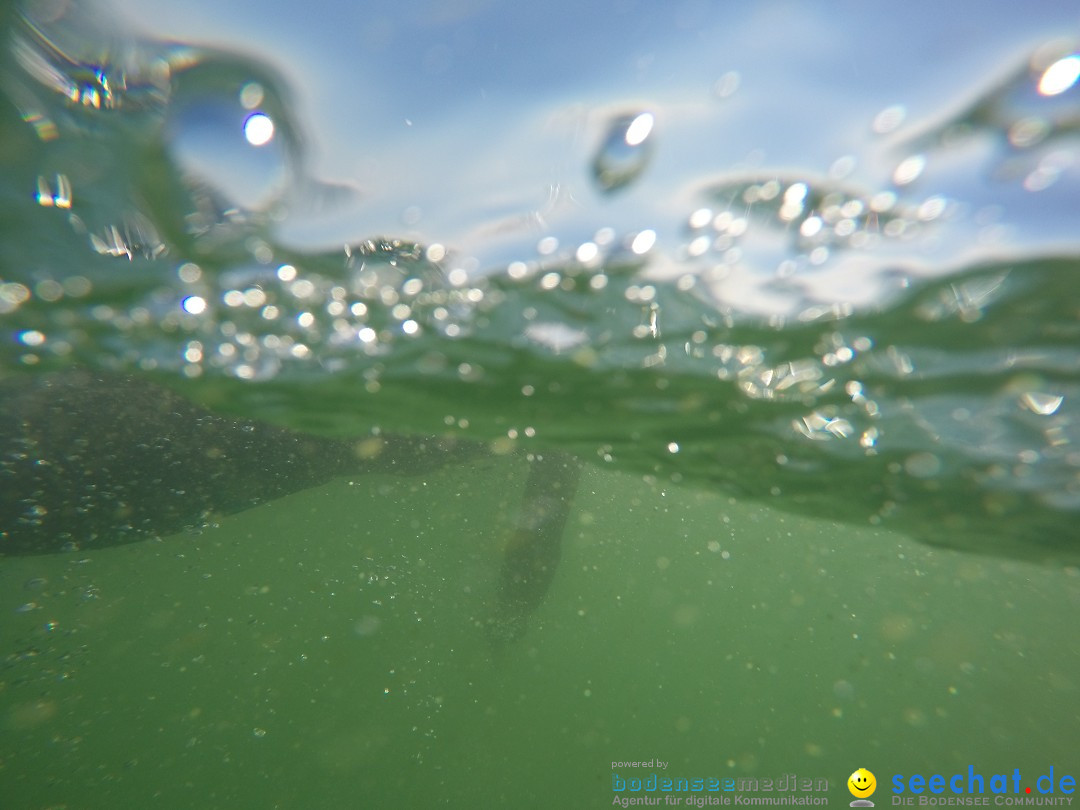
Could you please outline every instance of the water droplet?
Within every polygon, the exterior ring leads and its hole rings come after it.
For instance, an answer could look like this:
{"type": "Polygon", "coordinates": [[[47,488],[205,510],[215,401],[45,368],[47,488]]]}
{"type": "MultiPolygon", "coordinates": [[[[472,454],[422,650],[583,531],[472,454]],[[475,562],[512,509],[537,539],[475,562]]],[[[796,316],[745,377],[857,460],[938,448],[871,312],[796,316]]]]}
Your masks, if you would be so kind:
{"type": "Polygon", "coordinates": [[[907,158],[900,163],[895,170],[893,176],[893,180],[896,185],[906,185],[912,182],[919,177],[926,165],[926,158],[922,155],[914,155],[907,158]]]}
{"type": "Polygon", "coordinates": [[[637,179],[648,164],[652,150],[651,136],[654,130],[655,118],[652,113],[642,112],[637,114],[621,116],[613,121],[603,142],[593,161],[593,176],[601,191],[608,193],[621,189],[637,179]]]}
{"type": "Polygon", "coordinates": [[[274,125],[272,119],[262,112],[249,115],[244,124],[244,135],[248,142],[255,146],[262,146],[270,142],[274,134],[274,125]]]}
{"type": "Polygon", "coordinates": [[[1073,86],[1080,77],[1080,55],[1072,54],[1051,64],[1042,75],[1038,85],[1038,92],[1045,96],[1052,96],[1061,94],[1073,86]]]}
{"type": "Polygon", "coordinates": [[[718,99],[726,99],[733,95],[738,89],[741,81],[741,77],[739,73],[735,71],[728,71],[719,77],[713,85],[711,90],[714,97],[718,99]]]}
{"type": "Polygon", "coordinates": [[[177,86],[166,123],[166,143],[170,155],[184,175],[197,179],[214,191],[228,204],[251,210],[263,210],[276,200],[291,178],[298,148],[292,136],[296,129],[283,110],[281,96],[270,77],[252,82],[249,70],[208,56],[177,75],[177,86]],[[259,109],[247,106],[257,99],[260,103],[259,109]]]}
{"type": "Polygon", "coordinates": [[[651,229],[647,229],[638,233],[632,241],[631,246],[632,252],[637,255],[642,255],[650,251],[655,244],[656,240],[656,232],[651,229]]]}
{"type": "Polygon", "coordinates": [[[906,108],[902,105],[897,104],[886,108],[877,114],[874,119],[872,124],[872,128],[875,133],[881,135],[891,133],[902,124],[907,114],[906,108]]]}
{"type": "Polygon", "coordinates": [[[38,330],[27,330],[18,334],[17,338],[20,343],[27,346],[35,347],[44,344],[46,340],[46,336],[38,330]]]}
{"type": "Polygon", "coordinates": [[[256,82],[249,82],[240,89],[240,100],[243,107],[249,110],[253,110],[261,104],[265,96],[265,92],[262,86],[256,82]]]}
{"type": "Polygon", "coordinates": [[[1060,407],[1064,400],[1063,396],[1055,395],[1033,391],[1031,392],[1025,392],[1020,398],[1020,403],[1029,410],[1036,414],[1046,416],[1054,414],[1060,407]]]}

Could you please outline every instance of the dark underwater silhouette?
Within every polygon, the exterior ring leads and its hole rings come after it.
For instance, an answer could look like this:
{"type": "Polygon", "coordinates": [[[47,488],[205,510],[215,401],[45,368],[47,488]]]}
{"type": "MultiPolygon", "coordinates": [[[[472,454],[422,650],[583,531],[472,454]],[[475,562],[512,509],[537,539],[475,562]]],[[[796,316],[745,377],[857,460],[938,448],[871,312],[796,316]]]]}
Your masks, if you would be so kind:
{"type": "MultiPolygon", "coordinates": [[[[345,475],[376,473],[415,475],[489,454],[487,444],[439,438],[382,435],[351,442],[312,436],[253,421],[233,419],[207,411],[172,391],[139,378],[76,370],[36,376],[17,376],[0,381],[0,557],[98,549],[169,535],[345,475]]],[[[571,457],[556,453],[533,457],[515,531],[505,551],[494,612],[488,626],[499,643],[519,637],[549,588],[559,559],[561,541],[577,482],[579,465],[571,457]]]]}

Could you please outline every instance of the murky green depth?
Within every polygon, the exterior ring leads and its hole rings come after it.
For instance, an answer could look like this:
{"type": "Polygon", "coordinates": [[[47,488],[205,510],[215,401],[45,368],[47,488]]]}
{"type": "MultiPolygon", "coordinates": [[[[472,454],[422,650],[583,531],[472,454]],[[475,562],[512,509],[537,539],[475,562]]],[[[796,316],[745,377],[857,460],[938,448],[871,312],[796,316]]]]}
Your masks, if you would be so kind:
{"type": "Polygon", "coordinates": [[[987,772],[1040,773],[1076,743],[1077,654],[1068,620],[1080,602],[1080,580],[1061,571],[925,548],[886,533],[842,528],[688,489],[649,486],[634,477],[591,470],[584,479],[555,586],[525,639],[494,657],[474,624],[495,584],[498,538],[522,479],[511,460],[498,460],[417,480],[342,480],[236,516],[200,534],[93,553],[6,560],[3,569],[4,665],[0,703],[3,794],[13,807],[116,807],[151,801],[158,807],[447,806],[601,807],[610,801],[610,760],[661,758],[687,776],[796,773],[836,779],[835,802],[848,772],[867,761],[890,773],[949,772],[975,762],[987,772]]]}

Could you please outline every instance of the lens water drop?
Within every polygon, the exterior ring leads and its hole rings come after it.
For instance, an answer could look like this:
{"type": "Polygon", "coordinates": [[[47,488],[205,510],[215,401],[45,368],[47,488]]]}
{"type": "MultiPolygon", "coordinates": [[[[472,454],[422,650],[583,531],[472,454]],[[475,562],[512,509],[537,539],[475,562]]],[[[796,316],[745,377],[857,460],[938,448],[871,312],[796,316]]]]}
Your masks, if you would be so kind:
{"type": "Polygon", "coordinates": [[[593,161],[592,168],[593,177],[600,190],[606,193],[618,191],[636,180],[647,166],[651,157],[655,119],[654,114],[647,112],[640,112],[635,114],[619,116],[611,122],[606,135],[593,161]]]}
{"type": "Polygon", "coordinates": [[[252,70],[208,57],[178,73],[176,96],[170,109],[166,129],[166,139],[169,155],[185,177],[200,187],[211,191],[225,204],[249,211],[265,210],[277,200],[293,179],[297,149],[290,136],[292,129],[285,113],[285,104],[272,78],[260,76],[257,82],[252,80],[252,70]]]}

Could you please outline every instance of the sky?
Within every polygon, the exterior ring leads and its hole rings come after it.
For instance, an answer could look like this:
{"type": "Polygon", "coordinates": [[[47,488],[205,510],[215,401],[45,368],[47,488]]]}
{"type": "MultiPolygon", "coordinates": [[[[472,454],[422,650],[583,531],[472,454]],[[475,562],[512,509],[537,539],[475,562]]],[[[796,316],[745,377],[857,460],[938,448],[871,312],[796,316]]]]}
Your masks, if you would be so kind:
{"type": "Polygon", "coordinates": [[[943,119],[1013,70],[1039,45],[1079,28],[1080,14],[1058,3],[957,3],[783,2],[737,3],[694,0],[672,4],[627,0],[533,4],[470,0],[258,2],[103,0],[105,13],[149,37],[210,46],[252,57],[278,71],[289,90],[288,108],[303,135],[304,169],[317,187],[338,189],[306,212],[300,204],[282,225],[283,238],[303,246],[338,244],[379,233],[405,233],[426,242],[446,243],[493,263],[518,254],[551,228],[579,240],[605,226],[621,232],[650,228],[674,232],[696,205],[695,194],[713,178],[756,167],[824,174],[842,156],[856,156],[853,178],[879,187],[902,157],[870,130],[873,117],[889,106],[902,105],[906,118],[896,137],[943,119]],[[614,117],[646,110],[657,115],[652,159],[640,178],[619,194],[606,194],[593,183],[589,166],[614,117]],[[717,82],[735,76],[738,89],[721,98],[717,82]]]}

